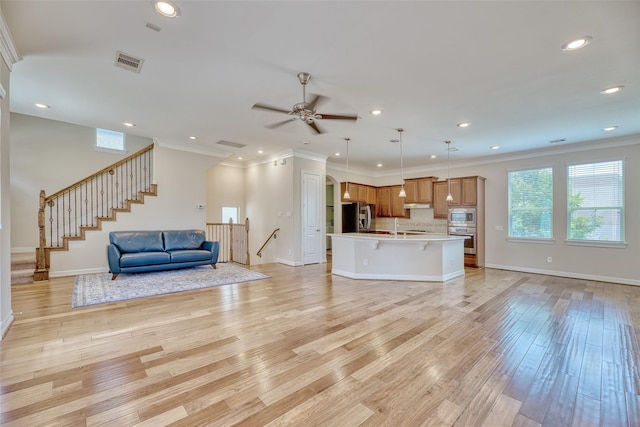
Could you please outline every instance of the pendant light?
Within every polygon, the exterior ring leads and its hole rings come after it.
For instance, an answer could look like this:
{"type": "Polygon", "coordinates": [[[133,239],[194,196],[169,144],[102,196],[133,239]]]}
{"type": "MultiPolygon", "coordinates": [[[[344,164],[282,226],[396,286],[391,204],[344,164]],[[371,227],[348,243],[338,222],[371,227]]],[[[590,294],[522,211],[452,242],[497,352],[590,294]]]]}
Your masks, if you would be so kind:
{"type": "Polygon", "coordinates": [[[447,159],[448,162],[447,167],[447,177],[448,189],[448,193],[446,197],[446,201],[449,202],[453,201],[453,197],[451,193],[450,176],[450,147],[451,141],[444,141],[447,145],[447,154],[448,152],[447,159]]]}
{"type": "Polygon", "coordinates": [[[344,138],[346,142],[346,170],[347,178],[345,187],[345,191],[343,195],[343,199],[346,200],[350,200],[349,187],[349,183],[348,179],[349,173],[349,144],[350,138],[346,137],[348,138],[344,138]]]}
{"type": "Polygon", "coordinates": [[[398,197],[402,198],[406,198],[406,194],[404,186],[403,162],[403,153],[402,134],[403,130],[402,128],[398,128],[397,130],[399,134],[399,139],[401,155],[400,157],[401,165],[401,188],[398,197]]]}

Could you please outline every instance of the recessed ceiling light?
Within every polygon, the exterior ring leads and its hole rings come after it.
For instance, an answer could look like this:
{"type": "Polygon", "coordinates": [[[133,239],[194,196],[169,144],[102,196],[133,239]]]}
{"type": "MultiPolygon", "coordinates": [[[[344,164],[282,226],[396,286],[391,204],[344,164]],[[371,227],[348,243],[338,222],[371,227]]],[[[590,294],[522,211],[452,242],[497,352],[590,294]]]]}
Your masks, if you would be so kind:
{"type": "Polygon", "coordinates": [[[500,146],[496,145],[492,146],[489,148],[492,150],[496,150],[500,148],[500,146]]]}
{"type": "Polygon", "coordinates": [[[377,167],[381,167],[384,165],[382,163],[378,163],[377,166],[377,167]]]}
{"type": "Polygon", "coordinates": [[[180,9],[173,3],[169,1],[163,0],[165,1],[159,1],[157,0],[153,2],[155,8],[157,12],[166,17],[170,17],[171,18],[180,16],[180,9]]]}
{"type": "Polygon", "coordinates": [[[198,139],[197,138],[196,136],[189,136],[189,139],[194,140],[198,139]]]}
{"type": "Polygon", "coordinates": [[[579,49],[583,47],[584,47],[591,42],[592,38],[591,36],[585,36],[569,41],[562,45],[562,50],[565,51],[569,51],[579,49]]]}
{"type": "Polygon", "coordinates": [[[340,154],[341,153],[337,152],[336,151],[335,156],[340,156],[340,154]]]}
{"type": "Polygon", "coordinates": [[[258,150],[259,155],[260,154],[263,154],[263,150],[258,150]]]}
{"type": "Polygon", "coordinates": [[[381,115],[383,111],[380,109],[373,109],[375,110],[371,110],[370,113],[371,114],[375,116],[377,115],[381,115]]]}
{"type": "Polygon", "coordinates": [[[461,122],[463,123],[459,123],[458,122],[457,127],[464,128],[465,128],[471,125],[471,123],[469,122],[461,122]]]}
{"type": "Polygon", "coordinates": [[[429,156],[432,160],[433,159],[437,158],[437,156],[433,154],[429,156]]]}
{"type": "Polygon", "coordinates": [[[38,108],[43,109],[47,109],[51,107],[47,105],[42,103],[35,103],[34,105],[38,108]]]}
{"type": "Polygon", "coordinates": [[[617,129],[619,127],[617,126],[611,126],[603,128],[604,131],[613,131],[617,129]]]}
{"type": "Polygon", "coordinates": [[[601,94],[613,94],[619,92],[625,86],[620,85],[618,86],[616,86],[610,87],[600,91],[601,94]]]}
{"type": "Polygon", "coordinates": [[[243,160],[243,157],[237,157],[237,160],[243,160]]]}
{"type": "Polygon", "coordinates": [[[123,125],[127,127],[135,127],[136,125],[134,123],[128,122],[123,122],[123,125]]]}

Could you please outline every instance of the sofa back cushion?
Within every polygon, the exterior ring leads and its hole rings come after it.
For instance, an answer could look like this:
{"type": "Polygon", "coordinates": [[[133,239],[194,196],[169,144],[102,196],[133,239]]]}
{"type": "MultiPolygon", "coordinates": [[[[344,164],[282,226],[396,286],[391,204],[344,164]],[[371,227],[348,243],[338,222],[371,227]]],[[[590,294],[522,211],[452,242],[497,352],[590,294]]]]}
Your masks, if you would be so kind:
{"type": "Polygon", "coordinates": [[[117,246],[121,253],[151,252],[158,251],[164,251],[162,231],[117,231],[109,233],[109,242],[117,246]]]}
{"type": "Polygon", "coordinates": [[[198,249],[206,239],[205,232],[202,230],[171,230],[167,231],[163,231],[164,239],[164,247],[166,251],[192,249],[198,249]]]}

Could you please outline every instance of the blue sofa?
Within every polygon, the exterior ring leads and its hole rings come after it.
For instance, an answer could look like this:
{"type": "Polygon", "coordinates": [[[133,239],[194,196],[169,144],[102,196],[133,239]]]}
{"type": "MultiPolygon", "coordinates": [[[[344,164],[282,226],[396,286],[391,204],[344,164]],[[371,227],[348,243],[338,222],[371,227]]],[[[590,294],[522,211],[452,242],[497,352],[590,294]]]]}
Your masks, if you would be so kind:
{"type": "Polygon", "coordinates": [[[210,264],[215,269],[219,252],[219,241],[207,241],[204,230],[181,230],[159,231],[151,231],[115,231],[109,233],[108,259],[109,267],[113,281],[121,273],[135,273],[174,269],[210,264]]]}

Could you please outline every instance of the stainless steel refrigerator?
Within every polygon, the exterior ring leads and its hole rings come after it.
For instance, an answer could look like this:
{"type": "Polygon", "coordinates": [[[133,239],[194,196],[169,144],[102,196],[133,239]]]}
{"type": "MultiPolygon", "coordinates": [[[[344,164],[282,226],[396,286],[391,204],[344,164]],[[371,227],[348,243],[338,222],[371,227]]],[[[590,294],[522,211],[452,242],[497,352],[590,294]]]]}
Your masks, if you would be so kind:
{"type": "Polygon", "coordinates": [[[342,233],[359,232],[359,233],[375,231],[375,205],[362,203],[349,203],[342,205],[342,233]]]}

